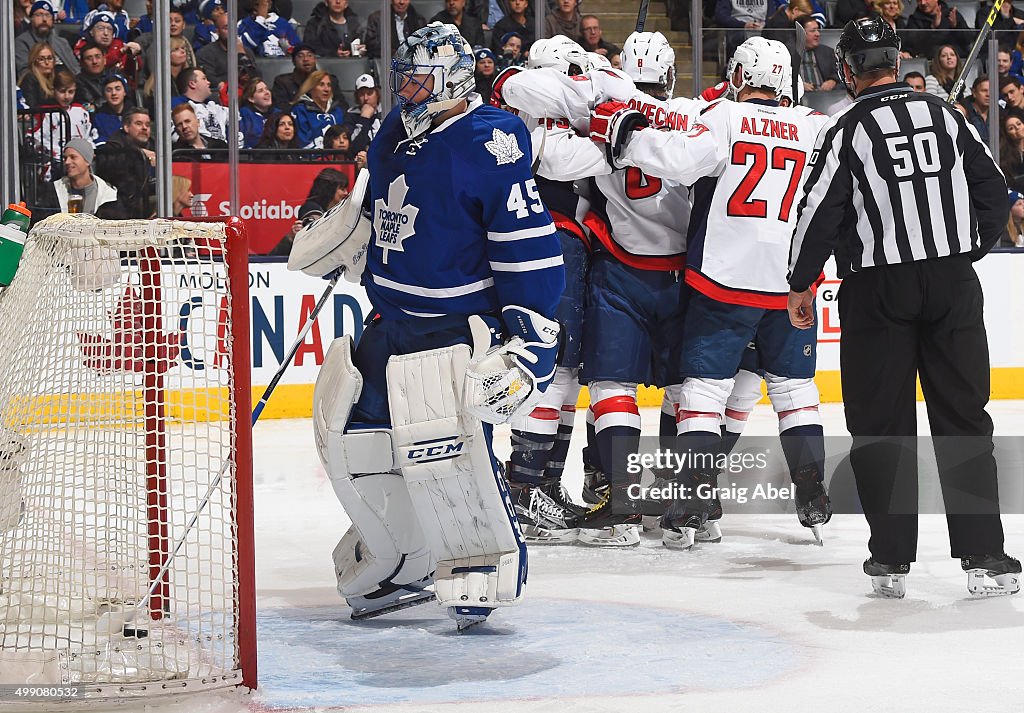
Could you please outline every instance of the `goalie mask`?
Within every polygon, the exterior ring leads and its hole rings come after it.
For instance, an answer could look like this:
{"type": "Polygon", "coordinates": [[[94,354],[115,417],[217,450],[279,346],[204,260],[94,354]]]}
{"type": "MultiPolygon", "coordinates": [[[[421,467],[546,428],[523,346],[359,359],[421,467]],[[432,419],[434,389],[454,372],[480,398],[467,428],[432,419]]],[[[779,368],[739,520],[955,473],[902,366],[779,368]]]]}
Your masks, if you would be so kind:
{"type": "Polygon", "coordinates": [[[578,43],[563,35],[557,35],[550,38],[536,40],[531,46],[527,65],[529,69],[546,68],[553,68],[566,75],[573,76],[589,71],[591,64],[588,54],[578,43]]]}
{"type": "Polygon", "coordinates": [[[634,32],[627,37],[620,56],[622,69],[636,84],[658,89],[667,98],[671,98],[675,81],[675,54],[666,37],[661,32],[634,32]]]}
{"type": "Polygon", "coordinates": [[[414,137],[429,129],[435,118],[457,105],[475,90],[475,61],[473,53],[454,25],[434,22],[408,36],[399,47],[391,64],[391,89],[399,103],[403,124],[409,137],[414,137]]]}
{"type": "Polygon", "coordinates": [[[791,67],[792,59],[790,52],[781,42],[766,39],[758,36],[747,39],[735,51],[727,66],[727,78],[732,98],[737,99],[740,92],[746,87],[770,91],[774,93],[776,99],[781,98],[786,79],[786,68],[791,67]],[[740,72],[739,85],[736,84],[735,75],[738,68],[740,72]]]}

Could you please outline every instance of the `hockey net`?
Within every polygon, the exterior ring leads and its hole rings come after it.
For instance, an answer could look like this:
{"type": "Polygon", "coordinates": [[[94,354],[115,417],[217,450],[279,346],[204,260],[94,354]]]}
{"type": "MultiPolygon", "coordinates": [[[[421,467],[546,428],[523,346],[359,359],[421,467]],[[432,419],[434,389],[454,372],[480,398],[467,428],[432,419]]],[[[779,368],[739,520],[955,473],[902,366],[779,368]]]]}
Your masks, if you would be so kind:
{"type": "Polygon", "coordinates": [[[33,228],[13,284],[0,292],[0,595],[0,684],[73,686],[87,698],[132,697],[242,684],[255,688],[255,642],[251,467],[247,245],[239,222],[113,221],[59,214],[33,228]]]}

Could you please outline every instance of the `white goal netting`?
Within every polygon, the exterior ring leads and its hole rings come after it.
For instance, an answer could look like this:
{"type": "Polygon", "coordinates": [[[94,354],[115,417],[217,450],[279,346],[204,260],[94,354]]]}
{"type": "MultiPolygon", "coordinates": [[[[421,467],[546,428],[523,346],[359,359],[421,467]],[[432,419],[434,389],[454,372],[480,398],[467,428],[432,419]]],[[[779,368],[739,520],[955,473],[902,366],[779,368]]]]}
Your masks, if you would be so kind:
{"type": "Polygon", "coordinates": [[[248,312],[244,238],[223,224],[162,221],[103,221],[87,216],[57,215],[34,227],[13,285],[0,291],[0,684],[77,684],[90,696],[138,695],[240,683],[251,613],[251,464],[248,431],[248,324],[235,321],[248,312]],[[226,256],[242,250],[241,270],[226,256]],[[200,506],[219,475],[208,502],[200,506]],[[201,508],[194,528],[187,524],[201,508]]]}

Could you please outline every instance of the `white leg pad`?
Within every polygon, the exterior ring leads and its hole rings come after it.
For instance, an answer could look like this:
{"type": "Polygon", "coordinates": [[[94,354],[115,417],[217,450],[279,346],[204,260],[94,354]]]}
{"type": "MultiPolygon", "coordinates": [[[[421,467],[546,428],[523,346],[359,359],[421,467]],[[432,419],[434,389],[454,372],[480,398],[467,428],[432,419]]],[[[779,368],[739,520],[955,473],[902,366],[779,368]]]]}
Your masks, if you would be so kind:
{"type": "Polygon", "coordinates": [[[481,422],[462,409],[462,393],[470,351],[467,345],[457,345],[447,348],[390,357],[387,369],[389,400],[398,461],[427,542],[436,559],[435,592],[441,606],[498,606],[515,604],[522,593],[526,572],[526,550],[502,476],[496,473],[481,422]]]}
{"type": "Polygon", "coordinates": [[[800,425],[818,425],[822,424],[819,412],[820,395],[814,380],[810,378],[788,378],[766,373],[767,391],[775,412],[780,416],[780,432],[800,425]]]}
{"type": "Polygon", "coordinates": [[[718,432],[723,419],[726,403],[733,389],[734,379],[712,379],[700,377],[687,377],[684,382],[680,391],[679,416],[677,427],[677,433],[697,431],[718,432]]]}
{"type": "Polygon", "coordinates": [[[404,584],[418,581],[433,572],[433,563],[401,475],[391,472],[395,466],[391,432],[386,427],[346,432],[351,411],[362,390],[362,378],[352,361],[352,339],[346,336],[334,341],[327,353],[314,390],[313,422],[317,448],[336,495],[353,523],[333,552],[339,592],[346,597],[369,594],[387,583],[404,584]]]}

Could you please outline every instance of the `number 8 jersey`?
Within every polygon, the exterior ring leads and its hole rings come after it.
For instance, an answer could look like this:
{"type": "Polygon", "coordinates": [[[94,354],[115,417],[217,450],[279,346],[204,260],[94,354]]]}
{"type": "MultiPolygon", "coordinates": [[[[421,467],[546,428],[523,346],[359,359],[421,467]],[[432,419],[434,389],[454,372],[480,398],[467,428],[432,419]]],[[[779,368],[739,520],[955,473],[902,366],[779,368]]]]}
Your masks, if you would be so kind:
{"type": "Polygon", "coordinates": [[[789,288],[786,278],[789,248],[801,195],[802,175],[811,155],[818,132],[828,122],[828,117],[803,107],[784,108],[771,101],[754,99],[739,103],[723,100],[711,104],[702,111],[700,121],[687,133],[644,130],[632,135],[619,160],[650,174],[692,185],[693,202],[687,237],[687,284],[719,302],[785,310],[789,288]]]}

